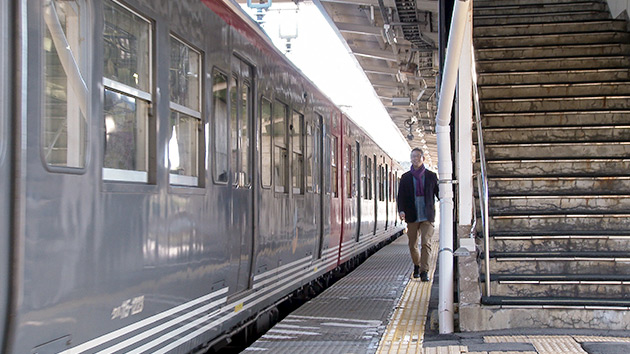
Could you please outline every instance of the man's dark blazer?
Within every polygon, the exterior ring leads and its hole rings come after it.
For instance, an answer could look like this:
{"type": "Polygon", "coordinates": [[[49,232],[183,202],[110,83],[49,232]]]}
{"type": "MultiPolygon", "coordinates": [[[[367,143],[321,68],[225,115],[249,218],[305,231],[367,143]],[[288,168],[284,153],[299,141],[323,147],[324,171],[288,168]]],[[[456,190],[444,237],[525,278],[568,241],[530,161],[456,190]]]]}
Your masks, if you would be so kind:
{"type": "MultiPolygon", "coordinates": [[[[406,220],[417,220],[417,212],[415,202],[414,184],[414,179],[410,170],[401,176],[397,198],[397,204],[399,213],[404,211],[406,220]]],[[[428,222],[435,222],[435,197],[439,197],[439,191],[437,175],[433,172],[427,169],[424,175],[425,180],[424,185],[425,211],[428,222]]]]}

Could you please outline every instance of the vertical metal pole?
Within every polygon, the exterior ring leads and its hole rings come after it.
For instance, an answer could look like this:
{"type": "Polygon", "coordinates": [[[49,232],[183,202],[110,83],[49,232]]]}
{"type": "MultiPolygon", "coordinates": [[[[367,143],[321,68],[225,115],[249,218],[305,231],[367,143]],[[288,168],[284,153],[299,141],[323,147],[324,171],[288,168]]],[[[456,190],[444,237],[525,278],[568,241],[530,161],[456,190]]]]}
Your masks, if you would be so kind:
{"type": "Polygon", "coordinates": [[[473,128],[472,71],[472,12],[469,10],[466,20],[466,26],[462,46],[461,59],[459,70],[457,92],[457,127],[458,131],[456,140],[457,146],[457,155],[458,205],[457,209],[458,213],[458,225],[470,225],[473,218],[474,189],[473,184],[473,128]]]}
{"type": "Polygon", "coordinates": [[[440,241],[439,264],[439,330],[441,334],[453,333],[454,329],[453,318],[453,199],[452,166],[450,132],[450,123],[459,63],[460,59],[466,19],[470,2],[469,0],[457,0],[453,12],[445,62],[442,84],[440,88],[436,127],[438,147],[438,170],[440,182],[439,194],[440,198],[440,241]]]}

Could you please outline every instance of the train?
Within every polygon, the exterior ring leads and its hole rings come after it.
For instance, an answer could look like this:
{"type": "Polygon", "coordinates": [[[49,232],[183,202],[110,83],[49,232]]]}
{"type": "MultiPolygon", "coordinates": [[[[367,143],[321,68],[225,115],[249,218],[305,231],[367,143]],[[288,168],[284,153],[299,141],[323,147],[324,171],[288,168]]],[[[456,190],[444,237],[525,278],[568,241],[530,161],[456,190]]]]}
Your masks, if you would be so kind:
{"type": "Polygon", "coordinates": [[[0,347],[3,353],[192,353],[214,348],[245,326],[265,327],[280,302],[306,289],[402,233],[406,225],[397,218],[395,195],[402,167],[274,47],[261,28],[231,0],[0,0],[0,311],[0,347]]]}

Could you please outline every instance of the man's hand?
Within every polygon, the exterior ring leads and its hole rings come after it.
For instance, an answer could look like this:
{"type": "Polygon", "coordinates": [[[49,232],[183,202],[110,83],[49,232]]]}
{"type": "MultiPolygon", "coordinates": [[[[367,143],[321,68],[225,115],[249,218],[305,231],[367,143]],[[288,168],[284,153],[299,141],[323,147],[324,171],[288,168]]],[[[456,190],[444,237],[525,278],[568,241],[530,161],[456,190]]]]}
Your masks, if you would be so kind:
{"type": "Polygon", "coordinates": [[[400,219],[403,221],[405,221],[405,213],[401,211],[402,212],[399,212],[400,219]]]}

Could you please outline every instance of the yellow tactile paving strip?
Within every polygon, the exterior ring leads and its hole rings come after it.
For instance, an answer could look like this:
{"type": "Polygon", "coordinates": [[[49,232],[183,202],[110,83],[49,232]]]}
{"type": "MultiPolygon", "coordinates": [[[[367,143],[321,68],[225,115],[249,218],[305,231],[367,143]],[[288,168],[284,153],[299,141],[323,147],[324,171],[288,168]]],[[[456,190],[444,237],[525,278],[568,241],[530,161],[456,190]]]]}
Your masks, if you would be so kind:
{"type": "MultiPolygon", "coordinates": [[[[432,282],[422,282],[418,279],[411,279],[406,286],[402,297],[390,321],[380,342],[377,353],[382,354],[407,353],[422,353],[422,344],[430,297],[432,282]]],[[[430,257],[430,263],[435,266],[439,247],[439,231],[436,227],[432,241],[432,251],[430,257]]],[[[442,351],[434,353],[461,353],[459,345],[457,351],[442,351]]],[[[435,267],[429,271],[432,279],[435,267]]]]}
{"type": "Polygon", "coordinates": [[[450,346],[446,347],[436,347],[428,348],[424,349],[423,353],[428,354],[451,354],[468,353],[467,348],[466,346],[450,346]]]}

